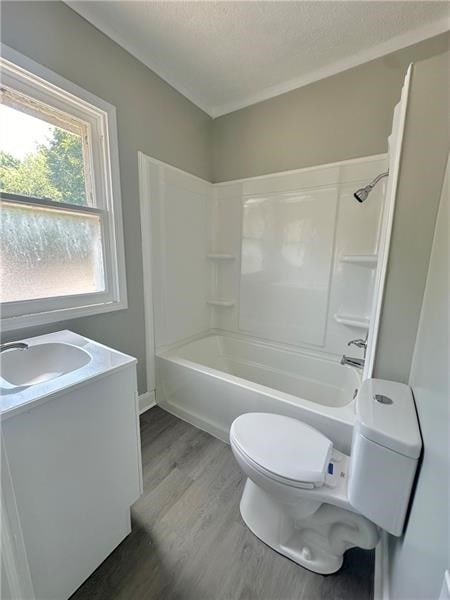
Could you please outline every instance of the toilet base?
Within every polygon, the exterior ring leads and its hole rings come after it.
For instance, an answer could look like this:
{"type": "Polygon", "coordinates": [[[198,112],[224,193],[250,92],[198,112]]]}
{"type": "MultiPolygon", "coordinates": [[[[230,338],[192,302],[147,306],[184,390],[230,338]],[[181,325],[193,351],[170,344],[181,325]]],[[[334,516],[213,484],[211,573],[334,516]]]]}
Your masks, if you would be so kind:
{"type": "Polygon", "coordinates": [[[344,551],[355,546],[367,549],[374,548],[378,541],[379,536],[377,527],[363,516],[329,504],[312,503],[306,499],[307,506],[301,499],[297,502],[284,502],[264,491],[251,480],[247,479],[240,505],[241,514],[245,523],[256,536],[273,549],[309,570],[322,574],[330,574],[336,572],[342,565],[344,551]]]}

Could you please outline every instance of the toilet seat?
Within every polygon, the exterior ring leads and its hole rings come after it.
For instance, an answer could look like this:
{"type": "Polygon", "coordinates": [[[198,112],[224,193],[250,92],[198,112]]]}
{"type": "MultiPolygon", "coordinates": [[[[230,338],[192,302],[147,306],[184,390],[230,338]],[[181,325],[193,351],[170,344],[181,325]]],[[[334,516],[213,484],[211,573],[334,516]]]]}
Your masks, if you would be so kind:
{"type": "Polygon", "coordinates": [[[332,450],[332,443],[328,438],[315,429],[296,419],[271,413],[246,413],[237,418],[233,423],[230,432],[230,441],[235,448],[247,462],[261,474],[271,479],[290,486],[309,489],[322,486],[324,483],[332,450]]]}

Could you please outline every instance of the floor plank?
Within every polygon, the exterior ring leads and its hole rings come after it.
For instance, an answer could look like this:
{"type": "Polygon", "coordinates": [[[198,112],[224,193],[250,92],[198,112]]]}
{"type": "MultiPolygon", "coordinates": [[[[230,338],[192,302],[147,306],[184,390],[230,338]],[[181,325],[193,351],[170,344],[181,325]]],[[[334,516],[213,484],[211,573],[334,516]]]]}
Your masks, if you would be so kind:
{"type": "Polygon", "coordinates": [[[132,508],[132,532],[71,598],[75,600],[370,600],[373,595],[373,553],[354,548],[346,553],[343,567],[338,574],[323,576],[312,573],[273,551],[254,536],[243,523],[238,509],[244,483],[244,478],[228,446],[222,442],[167,413],[155,406],[141,416],[144,494],[132,508]]]}

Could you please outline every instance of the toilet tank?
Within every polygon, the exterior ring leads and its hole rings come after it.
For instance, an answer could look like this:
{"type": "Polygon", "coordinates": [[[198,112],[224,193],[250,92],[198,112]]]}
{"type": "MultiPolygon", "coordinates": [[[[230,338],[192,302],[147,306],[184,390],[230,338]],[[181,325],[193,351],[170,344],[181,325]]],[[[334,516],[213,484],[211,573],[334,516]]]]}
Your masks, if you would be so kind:
{"type": "Polygon", "coordinates": [[[356,400],[356,422],[353,433],[348,490],[350,504],[362,514],[379,526],[393,535],[401,536],[422,445],[417,415],[411,388],[404,384],[377,379],[368,379],[362,384],[356,400]]]}

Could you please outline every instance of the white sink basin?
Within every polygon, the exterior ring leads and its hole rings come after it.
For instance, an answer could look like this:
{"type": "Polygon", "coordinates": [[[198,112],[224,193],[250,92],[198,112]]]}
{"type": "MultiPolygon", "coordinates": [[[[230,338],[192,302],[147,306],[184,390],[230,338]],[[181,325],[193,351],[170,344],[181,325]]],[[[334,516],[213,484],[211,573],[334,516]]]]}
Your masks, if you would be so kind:
{"type": "Polygon", "coordinates": [[[34,344],[24,350],[14,349],[3,352],[1,356],[1,374],[5,382],[13,386],[29,386],[49,381],[76,370],[88,364],[91,359],[90,353],[76,346],[59,342],[34,344]]]}

